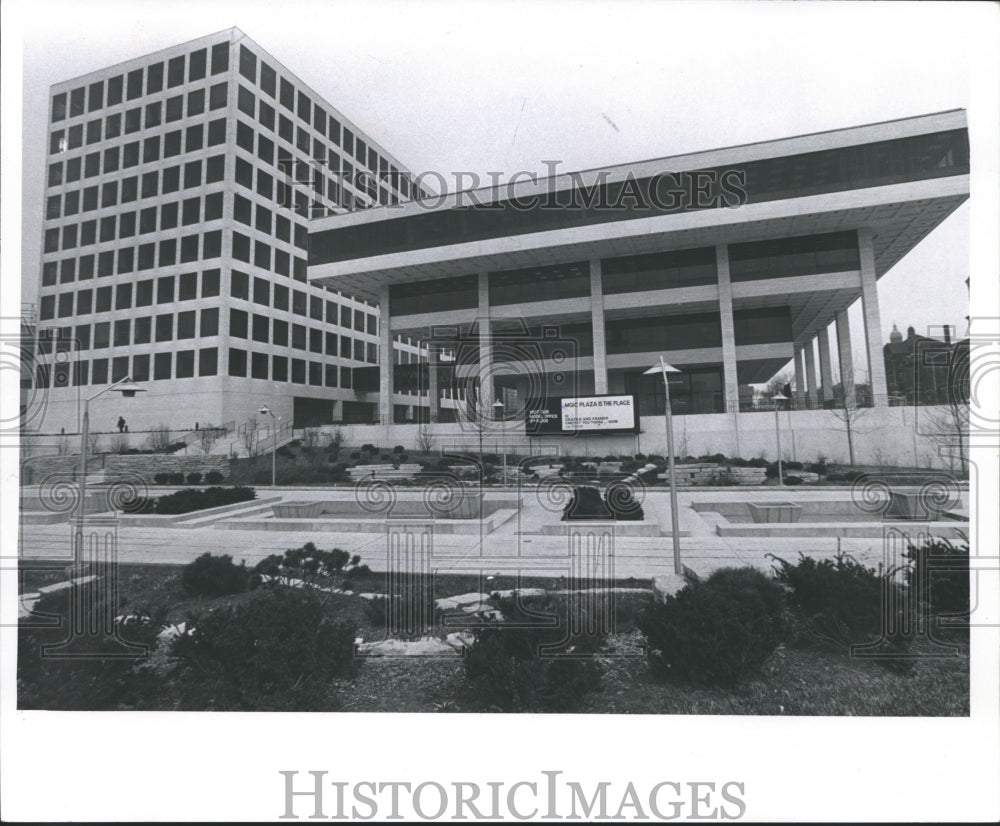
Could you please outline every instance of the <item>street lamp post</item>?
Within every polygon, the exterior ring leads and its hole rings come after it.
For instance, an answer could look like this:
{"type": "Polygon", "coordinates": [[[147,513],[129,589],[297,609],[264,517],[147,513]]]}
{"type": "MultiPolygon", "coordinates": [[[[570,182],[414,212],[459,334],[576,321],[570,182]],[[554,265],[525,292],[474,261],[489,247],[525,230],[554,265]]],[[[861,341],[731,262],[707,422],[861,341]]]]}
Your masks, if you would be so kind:
{"type": "Polygon", "coordinates": [[[668,372],[681,372],[676,368],[666,363],[661,355],[657,364],[645,371],[645,375],[661,373],[664,382],[665,394],[665,423],[668,459],[668,478],[670,494],[672,543],[673,547],[674,574],[679,576],[683,573],[680,550],[677,495],[671,401],[669,387],[668,372]]]}
{"type": "Polygon", "coordinates": [[[89,403],[107,392],[114,390],[121,393],[124,398],[133,398],[137,392],[145,392],[145,388],[134,383],[129,376],[105,387],[84,400],[81,434],[81,464],[79,490],[79,499],[77,507],[77,521],[74,539],[74,567],[78,569],[82,568],[83,558],[84,522],[86,510],[87,464],[89,433],[89,403]]]}
{"type": "Polygon", "coordinates": [[[276,461],[277,439],[277,420],[273,412],[269,407],[263,407],[258,411],[263,415],[269,415],[272,419],[272,480],[271,484],[272,488],[276,486],[276,461]]]}
{"type": "Polygon", "coordinates": [[[779,485],[783,485],[783,474],[781,452],[781,442],[779,418],[779,401],[788,401],[789,397],[785,396],[780,391],[771,398],[775,404],[775,422],[776,436],[777,458],[779,485]]]}

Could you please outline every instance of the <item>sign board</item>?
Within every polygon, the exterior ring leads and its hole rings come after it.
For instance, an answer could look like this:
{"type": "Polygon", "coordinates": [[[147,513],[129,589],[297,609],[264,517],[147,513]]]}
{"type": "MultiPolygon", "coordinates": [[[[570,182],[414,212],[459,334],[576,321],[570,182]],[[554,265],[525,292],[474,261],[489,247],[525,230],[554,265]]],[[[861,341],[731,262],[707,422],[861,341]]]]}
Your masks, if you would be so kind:
{"type": "Polygon", "coordinates": [[[602,395],[582,397],[559,397],[542,400],[538,405],[526,411],[526,434],[531,435],[574,435],[582,433],[591,434],[605,433],[610,434],[637,433],[639,424],[636,401],[634,395],[602,395]]]}

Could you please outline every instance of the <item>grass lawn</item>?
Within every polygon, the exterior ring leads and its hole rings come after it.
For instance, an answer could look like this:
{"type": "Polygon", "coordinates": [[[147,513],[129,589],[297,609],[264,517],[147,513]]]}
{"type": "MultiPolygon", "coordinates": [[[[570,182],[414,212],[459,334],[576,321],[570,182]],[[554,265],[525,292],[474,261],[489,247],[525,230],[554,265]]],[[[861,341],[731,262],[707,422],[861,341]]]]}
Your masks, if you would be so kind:
{"type": "MultiPolygon", "coordinates": [[[[657,680],[641,651],[642,638],[634,626],[634,616],[651,597],[640,593],[616,596],[616,632],[607,637],[600,658],[603,669],[600,690],[585,696],[582,713],[832,716],[967,716],[969,712],[969,638],[958,631],[937,632],[940,639],[958,646],[957,656],[919,659],[910,674],[901,674],[877,662],[850,658],[844,654],[782,644],[769,659],[758,676],[734,689],[695,687],[684,683],[657,680]]],[[[438,657],[365,657],[352,675],[335,678],[330,685],[330,709],[357,712],[482,712],[498,710],[481,701],[465,680],[461,656],[438,657]]],[[[181,565],[121,565],[119,569],[119,612],[162,607],[168,622],[194,621],[207,610],[247,599],[245,594],[212,598],[187,596],[181,585],[181,565]]],[[[358,596],[330,595],[326,605],[331,617],[356,623],[358,635],[369,641],[382,639],[386,634],[368,601],[358,596]]],[[[483,584],[473,575],[436,577],[433,595],[444,596],[481,590],[483,584]]],[[[66,578],[64,567],[49,570],[33,569],[23,572],[25,592],[66,578]]],[[[559,588],[566,584],[546,578],[516,580],[500,577],[486,590],[522,587],[559,588]]],[[[384,574],[375,573],[351,577],[354,591],[384,592],[384,574]]],[[[440,622],[431,632],[440,637],[461,627],[440,622]]],[[[913,647],[922,653],[935,653],[930,643],[920,642],[913,647]]],[[[633,580],[619,584],[630,587],[648,587],[649,583],[633,580]]],[[[155,707],[171,708],[168,696],[155,701],[155,707]]]]}

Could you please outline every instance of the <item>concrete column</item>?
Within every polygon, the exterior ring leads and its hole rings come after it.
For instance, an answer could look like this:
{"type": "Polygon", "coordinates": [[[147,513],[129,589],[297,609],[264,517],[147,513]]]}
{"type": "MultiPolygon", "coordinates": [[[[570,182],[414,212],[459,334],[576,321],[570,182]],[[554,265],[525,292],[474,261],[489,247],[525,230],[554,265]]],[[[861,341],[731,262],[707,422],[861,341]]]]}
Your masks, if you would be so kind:
{"type": "Polygon", "coordinates": [[[380,309],[379,324],[379,339],[380,343],[379,352],[379,419],[382,425],[391,425],[393,421],[393,350],[390,317],[389,286],[381,286],[379,294],[379,305],[380,309]]]}
{"type": "Polygon", "coordinates": [[[859,230],[858,235],[861,270],[861,283],[863,318],[869,378],[873,396],[873,404],[886,404],[887,389],[877,288],[872,236],[871,230],[859,230]]]}
{"type": "Polygon", "coordinates": [[[729,265],[728,246],[720,243],[716,248],[717,273],[723,356],[724,390],[725,411],[732,409],[736,413],[739,409],[739,393],[735,336],[733,317],[732,290],[729,265]]]}
{"type": "Polygon", "coordinates": [[[590,262],[590,277],[594,378],[594,394],[608,394],[608,381],[606,351],[606,342],[601,260],[593,258],[590,262]]]}
{"type": "Polygon", "coordinates": [[[478,308],[479,346],[479,397],[482,407],[483,415],[490,415],[495,398],[492,377],[491,333],[489,295],[489,276],[486,272],[478,274],[478,295],[479,299],[478,308]]]}
{"type": "Polygon", "coordinates": [[[429,421],[435,423],[439,421],[440,409],[439,368],[439,359],[437,347],[434,343],[428,343],[428,390],[429,412],[429,421]]]}
{"type": "Polygon", "coordinates": [[[825,326],[819,333],[817,337],[819,353],[821,387],[822,391],[822,398],[824,402],[829,401],[833,399],[832,388],[832,369],[829,342],[829,330],[825,326]]]}
{"type": "Polygon", "coordinates": [[[815,409],[819,407],[819,399],[814,352],[813,341],[810,339],[805,345],[804,350],[807,384],[808,382],[808,400],[810,409],[815,409]]]}
{"type": "Polygon", "coordinates": [[[852,407],[856,406],[855,389],[855,382],[850,331],[847,308],[836,313],[836,320],[839,366],[845,406],[852,407]]]}
{"type": "Polygon", "coordinates": [[[794,359],[795,381],[794,399],[796,408],[801,410],[804,406],[805,392],[804,393],[805,380],[802,363],[802,348],[796,347],[794,350],[794,359]]]}

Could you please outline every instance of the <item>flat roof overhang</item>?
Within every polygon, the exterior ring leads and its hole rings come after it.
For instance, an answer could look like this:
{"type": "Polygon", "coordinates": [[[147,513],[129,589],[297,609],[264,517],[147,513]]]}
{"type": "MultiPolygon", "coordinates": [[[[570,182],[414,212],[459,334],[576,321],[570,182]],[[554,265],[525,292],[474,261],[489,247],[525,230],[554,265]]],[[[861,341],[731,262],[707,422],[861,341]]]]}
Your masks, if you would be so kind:
{"type": "MultiPolygon", "coordinates": [[[[477,273],[557,264],[574,261],[867,228],[872,232],[877,277],[881,277],[969,197],[969,175],[954,176],[741,206],[665,215],[420,249],[366,258],[309,266],[310,281],[377,301],[382,286],[477,273]]],[[[861,294],[858,274],[831,274],[733,283],[734,309],[790,304],[793,309],[793,333],[797,342],[809,339],[828,324],[836,312],[849,306],[861,294]]]]}

